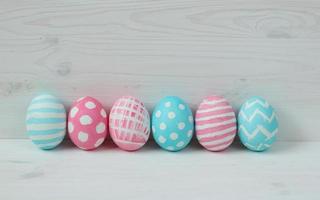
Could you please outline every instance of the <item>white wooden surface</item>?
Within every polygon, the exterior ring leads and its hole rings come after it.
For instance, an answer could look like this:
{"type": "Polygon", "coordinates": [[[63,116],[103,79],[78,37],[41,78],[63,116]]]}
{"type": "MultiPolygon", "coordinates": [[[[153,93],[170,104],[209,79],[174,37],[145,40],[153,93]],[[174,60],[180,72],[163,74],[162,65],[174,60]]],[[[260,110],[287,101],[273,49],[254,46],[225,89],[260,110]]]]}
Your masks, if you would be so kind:
{"type": "Polygon", "coordinates": [[[170,0],[148,1],[114,0],[104,1],[74,0],[70,1],[60,0],[53,1],[41,0],[0,0],[0,138],[25,138],[24,115],[28,103],[35,94],[42,91],[50,91],[63,99],[67,106],[75,99],[84,95],[91,95],[101,100],[108,109],[113,101],[122,95],[131,94],[143,100],[151,111],[154,104],[165,95],[178,95],[185,99],[194,109],[202,98],[210,94],[224,94],[236,108],[250,95],[261,95],[268,99],[278,111],[281,127],[279,140],[303,141],[320,140],[318,130],[314,124],[320,124],[320,0],[271,0],[267,1],[243,0],[200,0],[170,0]]]}
{"type": "Polygon", "coordinates": [[[319,142],[279,142],[269,151],[262,153],[250,152],[235,144],[225,152],[215,153],[206,151],[195,144],[180,152],[172,153],[161,150],[152,143],[140,151],[133,153],[120,151],[111,144],[106,144],[98,150],[93,152],[86,152],[78,149],[73,145],[65,143],[54,151],[40,151],[27,140],[2,140],[0,142],[0,199],[20,200],[25,199],[39,200],[50,199],[86,200],[91,199],[129,199],[134,200],[155,199],[195,199],[208,200],[217,199],[240,200],[252,199],[269,200],[299,200],[303,199],[316,200],[320,198],[319,192],[320,178],[320,162],[319,158],[320,146],[319,142]]]}
{"type": "Polygon", "coordinates": [[[139,0],[67,0],[27,0],[0,0],[0,199],[20,200],[25,199],[77,199],[211,199],[291,199],[320,199],[319,193],[320,177],[319,168],[320,136],[317,126],[320,122],[320,0],[159,0],[155,1],[139,0]],[[62,98],[67,107],[78,97],[85,95],[96,97],[109,109],[113,101],[122,95],[131,94],[145,102],[151,112],[156,102],[165,95],[177,95],[182,97],[195,109],[202,98],[210,94],[220,94],[226,96],[236,108],[250,95],[263,95],[276,108],[280,123],[279,140],[271,150],[262,154],[250,152],[234,144],[228,151],[220,153],[207,152],[195,143],[181,153],[167,153],[151,143],[137,153],[122,152],[109,143],[96,152],[83,152],[67,142],[54,151],[39,151],[26,138],[24,124],[25,110],[32,97],[42,91],[51,92],[62,98]]]}

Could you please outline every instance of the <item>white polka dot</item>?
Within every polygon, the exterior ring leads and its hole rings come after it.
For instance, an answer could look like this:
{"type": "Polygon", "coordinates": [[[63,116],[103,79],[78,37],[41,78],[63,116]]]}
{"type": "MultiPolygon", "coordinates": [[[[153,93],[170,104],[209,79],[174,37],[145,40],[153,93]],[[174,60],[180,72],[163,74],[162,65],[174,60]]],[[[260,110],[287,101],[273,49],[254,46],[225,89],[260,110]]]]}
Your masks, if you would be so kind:
{"type": "Polygon", "coordinates": [[[167,150],[173,151],[174,149],[174,147],[170,146],[166,147],[167,150]]]}
{"type": "Polygon", "coordinates": [[[92,122],[92,118],[88,115],[84,115],[80,117],[80,123],[83,125],[90,125],[92,122]]]}
{"type": "Polygon", "coordinates": [[[106,127],[104,123],[102,122],[100,122],[96,127],[96,132],[99,134],[103,133],[105,131],[106,127]]]}
{"type": "Polygon", "coordinates": [[[79,141],[84,142],[86,142],[88,139],[88,134],[84,132],[79,132],[78,137],[79,141]]]}
{"type": "Polygon", "coordinates": [[[188,118],[190,123],[193,123],[193,116],[190,115],[188,118]]]}
{"type": "Polygon", "coordinates": [[[171,106],[171,102],[166,102],[165,104],[165,108],[166,106],[167,108],[171,106]]]}
{"type": "Polygon", "coordinates": [[[157,111],[156,113],[156,117],[159,118],[160,118],[161,114],[161,111],[157,111]]]}
{"type": "Polygon", "coordinates": [[[185,123],[181,122],[178,124],[178,128],[181,130],[183,130],[185,127],[185,123]]]}
{"type": "Polygon", "coordinates": [[[74,127],[72,122],[68,122],[68,129],[69,133],[72,133],[74,131],[74,127]]]}
{"type": "Polygon", "coordinates": [[[79,110],[77,107],[73,107],[70,112],[70,117],[73,118],[74,118],[77,113],[79,110]]]}
{"type": "Polygon", "coordinates": [[[103,118],[106,118],[107,116],[106,111],[103,109],[101,109],[100,113],[103,118]]]}
{"type": "Polygon", "coordinates": [[[78,145],[78,148],[85,150],[88,150],[88,148],[84,147],[78,145]]]}
{"type": "Polygon", "coordinates": [[[191,137],[193,133],[192,129],[191,131],[190,129],[187,134],[188,137],[191,137]]]}
{"type": "Polygon", "coordinates": [[[178,104],[180,105],[178,106],[180,110],[185,110],[185,105],[182,104],[178,104]]]}
{"type": "Polygon", "coordinates": [[[181,142],[178,142],[176,146],[178,147],[182,147],[185,143],[183,141],[179,141],[181,142]]]}
{"type": "Polygon", "coordinates": [[[89,101],[85,103],[86,108],[90,109],[94,109],[96,106],[96,104],[94,102],[90,101],[89,101]]]}
{"type": "Polygon", "coordinates": [[[161,123],[160,125],[160,129],[163,130],[165,130],[167,127],[165,123],[161,123]]]}
{"type": "Polygon", "coordinates": [[[176,116],[177,115],[173,112],[169,112],[168,115],[169,120],[170,119],[174,119],[176,116]]]}
{"type": "Polygon", "coordinates": [[[166,138],[161,135],[158,137],[158,141],[161,143],[165,143],[166,142],[166,138]]]}
{"type": "Polygon", "coordinates": [[[101,138],[97,140],[94,145],[96,147],[100,146],[104,141],[104,138],[101,138]]]}
{"type": "Polygon", "coordinates": [[[178,138],[178,134],[174,132],[170,134],[170,138],[173,140],[176,140],[178,138]]]}
{"type": "Polygon", "coordinates": [[[155,133],[156,131],[154,126],[152,126],[152,132],[155,133]]]}

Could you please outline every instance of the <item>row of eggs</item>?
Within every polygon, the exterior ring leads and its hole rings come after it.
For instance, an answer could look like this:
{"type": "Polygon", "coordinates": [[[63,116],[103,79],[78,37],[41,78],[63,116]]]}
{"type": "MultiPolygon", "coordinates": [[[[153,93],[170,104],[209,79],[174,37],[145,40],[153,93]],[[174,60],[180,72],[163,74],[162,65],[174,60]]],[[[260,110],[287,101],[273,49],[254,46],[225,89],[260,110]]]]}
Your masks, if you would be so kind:
{"type": "Polygon", "coordinates": [[[151,131],[155,142],[162,148],[169,151],[178,151],[184,149],[190,142],[194,133],[200,144],[206,149],[210,151],[222,151],[229,147],[233,142],[237,132],[241,141],[244,146],[253,151],[263,151],[269,148],[275,140],[278,130],[278,122],[273,108],[265,99],[256,96],[248,99],[241,107],[237,118],[232,107],[226,99],[220,96],[210,96],[204,99],[199,106],[194,117],[190,108],[181,98],[174,96],[169,96],[162,99],[156,106],[153,111],[151,121],[148,111],[142,102],[136,98],[131,96],[124,96],[117,100],[112,107],[109,116],[99,101],[93,98],[88,96],[80,98],[73,103],[68,116],[64,106],[58,98],[49,94],[44,94],[34,98],[28,108],[26,121],[27,133],[32,142],[40,148],[45,150],[52,149],[58,146],[63,140],[67,131],[72,142],[78,147],[85,150],[92,150],[98,148],[105,140],[108,132],[116,145],[120,148],[127,151],[135,151],[143,147],[148,140],[151,131]]]}

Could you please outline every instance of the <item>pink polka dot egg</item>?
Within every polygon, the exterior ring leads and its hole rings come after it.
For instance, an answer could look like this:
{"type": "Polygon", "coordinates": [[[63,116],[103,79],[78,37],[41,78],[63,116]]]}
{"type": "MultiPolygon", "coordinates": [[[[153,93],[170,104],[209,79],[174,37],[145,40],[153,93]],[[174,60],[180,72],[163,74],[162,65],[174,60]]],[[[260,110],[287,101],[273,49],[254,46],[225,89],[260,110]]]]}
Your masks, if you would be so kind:
{"type": "Polygon", "coordinates": [[[148,112],[144,105],[141,101],[134,97],[130,96],[124,96],[117,100],[114,104],[110,112],[109,123],[109,131],[112,139],[117,146],[122,149],[128,151],[135,151],[141,148],[147,141],[149,137],[150,133],[150,117],[148,112]]]}
{"type": "Polygon", "coordinates": [[[106,137],[107,133],[107,114],[105,110],[99,101],[91,97],[87,96],[78,99],[73,104],[70,110],[68,117],[68,128],[69,136],[72,141],[75,145],[81,149],[86,150],[92,150],[98,148],[104,141],[106,137]]]}

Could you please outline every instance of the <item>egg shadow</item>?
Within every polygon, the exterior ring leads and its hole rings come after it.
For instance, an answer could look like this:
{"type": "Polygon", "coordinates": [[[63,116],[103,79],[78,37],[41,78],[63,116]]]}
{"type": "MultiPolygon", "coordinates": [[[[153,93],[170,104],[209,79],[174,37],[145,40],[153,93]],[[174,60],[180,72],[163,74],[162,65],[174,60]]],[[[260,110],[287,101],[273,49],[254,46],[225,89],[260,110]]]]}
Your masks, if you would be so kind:
{"type": "Polygon", "coordinates": [[[56,151],[68,151],[73,150],[78,148],[72,143],[73,142],[69,139],[71,138],[66,137],[63,141],[58,147],[53,150],[56,151]]]}
{"type": "Polygon", "coordinates": [[[188,146],[180,151],[174,152],[167,151],[161,148],[155,141],[151,136],[146,144],[142,148],[135,151],[126,151],[119,148],[112,140],[110,136],[108,136],[102,145],[96,149],[87,151],[79,149],[76,145],[74,145],[70,138],[66,138],[57,148],[53,150],[58,152],[76,150],[88,152],[102,152],[106,151],[107,152],[114,151],[126,153],[131,154],[131,153],[140,154],[154,152],[164,152],[177,154],[180,153],[186,154],[189,153],[200,152],[218,154],[232,154],[237,152],[260,153],[282,153],[288,151],[293,148],[297,148],[302,143],[290,141],[282,142],[284,141],[277,141],[273,144],[271,148],[265,151],[261,152],[255,152],[248,149],[242,144],[237,134],[233,143],[226,149],[222,151],[214,152],[207,150],[200,144],[194,135],[188,146]]]}
{"type": "Polygon", "coordinates": [[[118,149],[120,150],[117,146],[112,140],[112,139],[107,137],[105,140],[97,149],[93,150],[94,151],[98,152],[109,151],[117,151],[118,149]]]}
{"type": "Polygon", "coordinates": [[[299,148],[303,146],[302,143],[291,141],[276,141],[271,147],[271,148],[266,150],[265,153],[270,153],[274,154],[281,153],[290,152],[292,148],[293,149],[299,148]]]}
{"type": "Polygon", "coordinates": [[[115,144],[110,137],[107,137],[105,140],[98,148],[90,150],[84,150],[77,147],[68,136],[64,139],[64,140],[58,147],[53,150],[56,151],[66,151],[77,150],[87,152],[97,152],[106,151],[115,150],[119,148],[115,144]]]}
{"type": "Polygon", "coordinates": [[[205,151],[207,150],[203,147],[202,146],[197,139],[195,135],[194,135],[190,142],[190,144],[186,147],[185,151],[187,152],[191,151],[196,152],[205,151]]]}
{"type": "Polygon", "coordinates": [[[275,141],[273,145],[268,149],[264,151],[259,152],[250,150],[242,144],[238,135],[237,135],[234,141],[230,147],[227,149],[230,149],[230,152],[244,152],[262,154],[276,154],[280,153],[289,152],[292,150],[290,149],[297,148],[300,144],[300,143],[292,141],[275,141]]]}

